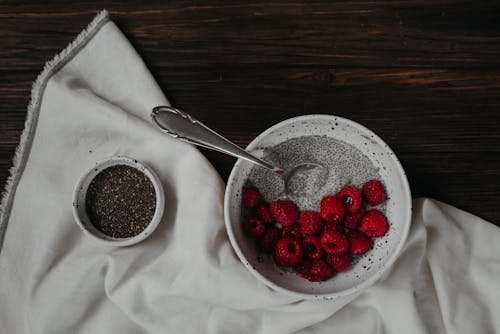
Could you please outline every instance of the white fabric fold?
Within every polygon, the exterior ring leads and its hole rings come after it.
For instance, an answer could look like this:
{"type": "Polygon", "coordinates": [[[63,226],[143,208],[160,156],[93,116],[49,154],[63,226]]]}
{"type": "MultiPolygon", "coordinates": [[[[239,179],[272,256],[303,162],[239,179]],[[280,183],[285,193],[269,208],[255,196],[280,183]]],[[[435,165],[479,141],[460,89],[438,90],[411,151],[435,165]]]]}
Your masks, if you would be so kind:
{"type": "Polygon", "coordinates": [[[195,148],[164,136],[152,126],[148,117],[153,106],[169,103],[138,55],[117,27],[104,15],[100,16],[78,40],[51,64],[52,70],[45,73],[30,111],[33,122],[25,135],[28,139],[19,150],[21,155],[0,216],[6,232],[0,255],[0,333],[292,333],[353,333],[500,333],[500,321],[495,315],[500,309],[500,294],[496,285],[500,272],[500,229],[476,217],[439,202],[424,199],[415,201],[411,233],[400,258],[379,283],[359,295],[332,301],[303,301],[275,292],[258,281],[249,273],[234,254],[225,232],[222,210],[223,184],[215,170],[195,148]],[[119,248],[96,244],[81,232],[73,220],[71,210],[71,195],[78,177],[98,160],[118,154],[133,157],[152,167],[159,175],[166,192],[166,212],[160,225],[152,236],[136,246],[119,248]]]}

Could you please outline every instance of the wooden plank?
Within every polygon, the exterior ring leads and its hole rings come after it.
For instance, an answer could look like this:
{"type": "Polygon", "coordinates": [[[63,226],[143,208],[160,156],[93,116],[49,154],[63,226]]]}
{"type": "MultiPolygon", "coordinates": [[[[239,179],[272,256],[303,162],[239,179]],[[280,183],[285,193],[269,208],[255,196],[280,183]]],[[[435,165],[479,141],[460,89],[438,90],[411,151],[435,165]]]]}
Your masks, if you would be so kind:
{"type": "Polygon", "coordinates": [[[101,6],[107,6],[137,48],[155,63],[162,67],[232,65],[328,65],[366,67],[456,67],[491,68],[499,65],[500,35],[500,3],[486,1],[457,3],[453,1],[342,1],[333,3],[329,1],[297,1],[222,3],[211,1],[200,2],[140,3],[127,3],[112,1],[103,3],[73,2],[71,7],[55,5],[47,6],[46,2],[31,4],[4,1],[0,6],[0,29],[4,37],[0,41],[0,58],[7,61],[0,64],[1,70],[24,69],[33,62],[46,60],[56,49],[52,46],[62,39],[69,41],[101,6]]]}
{"type": "MultiPolygon", "coordinates": [[[[500,71],[440,69],[388,69],[384,70],[337,68],[327,68],[319,66],[308,66],[283,69],[243,69],[226,68],[169,70],[161,68],[152,68],[168,97],[176,106],[192,113],[200,119],[241,145],[245,145],[260,132],[278,121],[298,115],[316,113],[334,114],[352,119],[366,125],[382,137],[395,150],[403,152],[500,152],[500,132],[498,126],[500,119],[500,71]]],[[[5,102],[0,105],[0,124],[1,142],[9,143],[16,142],[24,121],[25,108],[28,102],[32,74],[20,73],[19,84],[4,85],[0,93],[0,99],[5,102]]],[[[11,71],[2,77],[14,84],[19,76],[11,71]]]]}

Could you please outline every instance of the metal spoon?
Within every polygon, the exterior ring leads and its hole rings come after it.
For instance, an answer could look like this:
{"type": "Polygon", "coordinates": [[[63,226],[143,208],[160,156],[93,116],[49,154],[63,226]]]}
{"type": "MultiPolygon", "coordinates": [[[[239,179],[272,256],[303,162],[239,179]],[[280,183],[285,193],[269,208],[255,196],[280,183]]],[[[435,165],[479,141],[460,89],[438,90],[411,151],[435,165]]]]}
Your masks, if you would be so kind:
{"type": "Polygon", "coordinates": [[[328,170],[322,165],[312,162],[302,163],[287,171],[256,157],[220,135],[190,115],[178,109],[168,106],[156,106],[153,110],[151,115],[153,122],[165,133],[173,137],[184,141],[193,144],[231,155],[235,157],[244,159],[264,168],[266,168],[281,175],[284,181],[285,189],[285,193],[297,196],[301,196],[309,194],[314,189],[318,189],[325,184],[328,174],[328,170]],[[302,186],[306,181],[313,185],[306,188],[302,186]],[[307,178],[312,178],[312,180],[307,180],[307,178]]]}

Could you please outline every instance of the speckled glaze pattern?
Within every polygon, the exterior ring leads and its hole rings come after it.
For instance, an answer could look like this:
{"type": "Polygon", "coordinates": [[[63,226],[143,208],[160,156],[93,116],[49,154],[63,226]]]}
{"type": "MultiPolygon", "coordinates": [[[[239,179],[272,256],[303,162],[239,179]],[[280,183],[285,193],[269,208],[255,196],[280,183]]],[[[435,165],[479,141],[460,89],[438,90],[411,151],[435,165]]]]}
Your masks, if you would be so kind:
{"type": "Polygon", "coordinates": [[[75,221],[83,232],[99,243],[114,246],[129,246],[137,243],[143,240],[153,233],[161,220],[164,212],[164,191],[160,180],[156,174],[148,167],[142,164],[136,160],[128,157],[116,156],[98,162],[79,179],[74,190],[72,206],[73,206],[73,214],[75,221]],[[150,223],[142,232],[135,236],[128,238],[115,238],[107,235],[98,230],[89,220],[85,207],[85,197],[89,186],[91,182],[102,170],[115,165],[125,165],[135,168],[145,174],[151,182],[155,190],[156,198],[156,210],[150,223]]]}
{"type": "Polygon", "coordinates": [[[349,143],[362,152],[375,166],[387,189],[388,197],[385,207],[386,214],[390,223],[390,231],[386,236],[375,240],[374,249],[361,257],[346,271],[325,282],[309,282],[292,272],[288,272],[275,265],[271,258],[264,256],[257,251],[253,241],[244,236],[241,227],[241,192],[254,165],[240,159],[236,163],[230,175],[226,189],[224,210],[226,227],[232,245],[243,264],[260,280],[272,288],[287,294],[308,299],[329,299],[350,295],[365,289],[377,281],[381,276],[394,262],[403,247],[409,230],[411,218],[411,194],[406,175],[398,159],[386,143],[366,127],[344,118],[328,115],[307,115],[290,119],[277,124],[262,133],[248,145],[247,150],[258,155],[262,154],[262,148],[274,146],[292,138],[315,135],[326,136],[349,143]]]}

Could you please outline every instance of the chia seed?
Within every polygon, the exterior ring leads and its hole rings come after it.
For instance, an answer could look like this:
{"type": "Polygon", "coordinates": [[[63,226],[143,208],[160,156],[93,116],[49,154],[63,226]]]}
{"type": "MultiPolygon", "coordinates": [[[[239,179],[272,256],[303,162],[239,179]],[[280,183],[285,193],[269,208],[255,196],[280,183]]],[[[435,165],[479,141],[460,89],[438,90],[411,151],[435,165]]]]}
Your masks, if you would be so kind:
{"type": "Polygon", "coordinates": [[[145,174],[137,169],[126,165],[116,165],[105,169],[98,173],[89,185],[86,195],[85,202],[87,214],[92,224],[100,231],[109,236],[117,238],[126,238],[138,235],[148,226],[152,219],[156,209],[156,196],[153,184],[145,174]]]}

